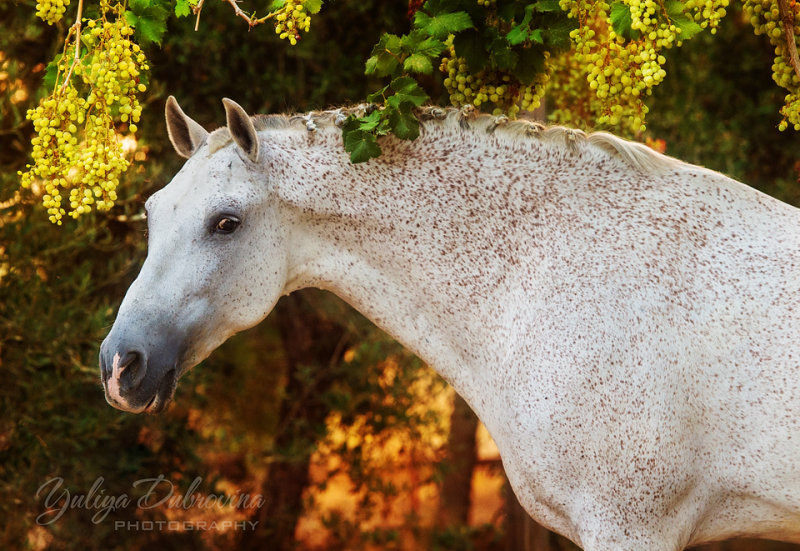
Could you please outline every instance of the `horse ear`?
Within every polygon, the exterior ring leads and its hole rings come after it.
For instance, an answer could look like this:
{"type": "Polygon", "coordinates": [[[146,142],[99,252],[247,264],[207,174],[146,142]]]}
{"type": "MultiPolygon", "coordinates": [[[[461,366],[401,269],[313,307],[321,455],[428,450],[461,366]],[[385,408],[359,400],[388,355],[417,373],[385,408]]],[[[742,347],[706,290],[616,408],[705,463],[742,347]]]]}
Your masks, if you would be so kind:
{"type": "Polygon", "coordinates": [[[169,96],[166,103],[165,114],[166,122],[169,138],[178,154],[186,158],[191,157],[207,138],[208,132],[200,125],[185,114],[173,96],[169,96]]]}
{"type": "Polygon", "coordinates": [[[233,140],[243,151],[251,161],[256,162],[258,158],[259,150],[259,143],[256,131],[250,116],[246,113],[242,107],[235,102],[227,98],[222,99],[226,112],[227,122],[227,126],[233,140]]]}

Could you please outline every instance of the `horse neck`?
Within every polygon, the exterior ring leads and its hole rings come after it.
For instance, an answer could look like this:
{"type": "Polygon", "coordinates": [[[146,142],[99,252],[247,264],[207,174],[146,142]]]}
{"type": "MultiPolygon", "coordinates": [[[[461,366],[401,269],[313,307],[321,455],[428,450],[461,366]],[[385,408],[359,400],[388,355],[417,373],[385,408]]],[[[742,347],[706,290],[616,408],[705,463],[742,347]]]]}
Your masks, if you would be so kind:
{"type": "Polygon", "coordinates": [[[685,261],[689,267],[694,249],[681,235],[682,217],[691,217],[703,238],[716,239],[724,226],[706,206],[719,192],[767,216],[754,192],[707,171],[677,172],[656,177],[585,143],[558,145],[491,135],[483,130],[467,131],[429,126],[414,143],[385,138],[381,157],[353,166],[342,151],[340,133],[332,131],[275,140],[271,167],[290,233],[289,278],[286,291],[311,286],[333,291],[429,363],[480,412],[483,392],[514,352],[510,347],[524,338],[537,311],[547,316],[547,293],[566,293],[578,270],[593,282],[584,291],[605,286],[604,266],[624,266],[634,277],[654,277],[660,261],[664,268],[685,261]],[[643,232],[654,232],[665,239],[643,240],[643,232]]]}
{"type": "Polygon", "coordinates": [[[512,251],[519,231],[534,232],[534,228],[515,228],[515,216],[505,217],[501,206],[508,202],[535,204],[532,198],[515,195],[536,193],[530,185],[532,165],[528,159],[524,173],[508,176],[508,168],[499,167],[498,148],[483,150],[474,143],[426,135],[411,143],[386,138],[380,158],[353,166],[342,151],[340,138],[334,134],[309,137],[313,145],[299,148],[297,141],[274,145],[276,162],[271,166],[291,234],[288,291],[306,287],[319,287],[334,292],[430,364],[476,407],[485,381],[484,366],[495,364],[499,346],[508,346],[507,301],[512,286],[508,265],[520,253],[512,251]],[[526,177],[526,188],[519,183],[522,176],[526,177]]]}

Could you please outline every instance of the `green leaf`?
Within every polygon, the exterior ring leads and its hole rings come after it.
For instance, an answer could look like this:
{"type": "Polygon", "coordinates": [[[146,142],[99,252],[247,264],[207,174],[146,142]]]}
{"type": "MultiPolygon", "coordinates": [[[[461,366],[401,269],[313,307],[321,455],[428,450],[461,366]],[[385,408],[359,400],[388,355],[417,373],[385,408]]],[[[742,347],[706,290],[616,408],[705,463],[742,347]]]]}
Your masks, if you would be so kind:
{"type": "Polygon", "coordinates": [[[665,3],[665,8],[670,19],[679,31],[680,29],[679,40],[686,40],[690,39],[697,34],[702,31],[702,27],[698,24],[690,17],[684,13],[685,5],[678,0],[670,0],[665,3]]]}
{"type": "Polygon", "coordinates": [[[436,15],[432,17],[421,11],[417,11],[414,20],[414,27],[422,30],[428,33],[432,37],[440,39],[446,38],[449,34],[472,28],[475,28],[468,13],[464,11],[436,15]]]}
{"type": "Polygon", "coordinates": [[[174,12],[177,17],[184,17],[190,15],[191,11],[191,5],[189,0],[177,0],[175,5],[174,12]]]}
{"type": "Polygon", "coordinates": [[[423,31],[418,29],[414,29],[409,34],[401,36],[401,47],[404,52],[412,52],[416,50],[417,46],[423,42],[427,38],[427,34],[423,31]]]}
{"type": "Polygon", "coordinates": [[[383,103],[385,100],[385,94],[389,87],[389,85],[387,85],[382,88],[374,93],[370,94],[366,97],[366,101],[370,103],[383,103]]]}
{"type": "Polygon", "coordinates": [[[398,36],[393,34],[385,33],[384,34],[381,39],[382,43],[379,40],[379,45],[381,45],[384,50],[395,52],[400,52],[402,45],[402,39],[398,36]]]}
{"type": "Polygon", "coordinates": [[[527,40],[529,32],[529,28],[527,26],[519,25],[513,28],[512,28],[506,36],[507,39],[510,44],[515,45],[521,44],[527,40]]]}
{"type": "Polygon", "coordinates": [[[433,71],[433,66],[430,58],[424,55],[418,53],[414,53],[406,58],[403,65],[406,72],[429,74],[433,71]]]}
{"type": "Polygon", "coordinates": [[[365,66],[365,74],[374,74],[378,76],[387,76],[393,73],[399,64],[399,62],[397,58],[385,52],[375,55],[374,55],[367,59],[365,66]]]}
{"type": "Polygon", "coordinates": [[[309,14],[317,14],[321,10],[322,4],[322,0],[303,0],[302,5],[309,14]]]}
{"type": "Polygon", "coordinates": [[[388,121],[391,129],[395,136],[402,139],[413,140],[419,136],[419,122],[409,108],[390,109],[388,121]]]}
{"type": "Polygon", "coordinates": [[[517,45],[522,43],[528,39],[530,31],[530,24],[533,14],[534,4],[530,4],[525,7],[525,14],[523,20],[509,32],[506,36],[508,42],[513,45],[517,45]]]}
{"type": "Polygon", "coordinates": [[[56,84],[56,80],[58,72],[58,64],[64,54],[58,53],[54,58],[47,66],[45,72],[43,79],[43,86],[48,90],[52,90],[56,84]]]}
{"type": "Polygon", "coordinates": [[[358,118],[351,116],[351,119],[346,122],[343,128],[343,138],[345,150],[350,153],[350,158],[352,163],[357,163],[364,162],[380,155],[381,151],[380,147],[377,143],[377,136],[359,129],[359,125],[358,118]]]}
{"type": "Polygon", "coordinates": [[[131,0],[128,4],[129,9],[136,14],[144,13],[147,9],[151,7],[151,2],[148,0],[131,0]]]}
{"type": "Polygon", "coordinates": [[[146,45],[150,43],[155,43],[160,45],[163,35],[166,30],[166,26],[165,21],[157,19],[138,18],[135,22],[128,21],[135,29],[137,37],[141,45],[146,45]]]}
{"type": "Polygon", "coordinates": [[[536,11],[543,13],[550,12],[558,12],[562,11],[559,0],[539,0],[534,4],[536,11]]]}
{"type": "Polygon", "coordinates": [[[365,70],[365,74],[374,74],[377,76],[386,76],[390,75],[395,71],[399,64],[399,56],[402,46],[402,42],[400,37],[392,34],[384,33],[373,49],[370,58],[366,61],[365,70]]]}
{"type": "Polygon", "coordinates": [[[533,11],[536,5],[532,4],[528,4],[524,9],[524,15],[523,20],[519,23],[524,26],[528,26],[530,23],[533,16],[533,11]]]}
{"type": "Polygon", "coordinates": [[[685,40],[690,39],[703,30],[702,27],[689,17],[684,15],[672,18],[672,22],[675,24],[676,28],[680,30],[679,40],[685,40]]]}
{"type": "Polygon", "coordinates": [[[359,129],[366,132],[369,132],[377,128],[381,121],[381,111],[376,109],[368,115],[357,120],[359,121],[359,129]]]}
{"type": "Polygon", "coordinates": [[[667,13],[670,18],[683,14],[685,7],[683,3],[679,0],[667,0],[664,6],[667,13]]]}
{"type": "Polygon", "coordinates": [[[543,73],[545,66],[545,59],[543,51],[535,47],[525,48],[519,51],[519,59],[512,73],[523,85],[528,85],[532,83],[538,74],[543,73]]]}
{"type": "Polygon", "coordinates": [[[545,41],[552,50],[560,51],[569,49],[572,45],[572,41],[570,37],[570,32],[576,28],[578,24],[576,20],[563,17],[549,24],[545,32],[545,41]]]}
{"type": "Polygon", "coordinates": [[[437,57],[447,48],[443,42],[432,37],[429,37],[416,46],[415,51],[417,53],[431,57],[437,57]]]}
{"type": "Polygon", "coordinates": [[[429,97],[416,81],[416,80],[410,77],[400,77],[392,81],[390,86],[396,92],[386,100],[389,104],[399,108],[400,105],[407,102],[415,106],[420,106],[427,101],[429,97]]]}
{"type": "Polygon", "coordinates": [[[492,45],[491,55],[494,63],[494,66],[501,70],[505,71],[513,69],[516,65],[518,61],[518,56],[514,51],[510,49],[507,41],[503,39],[497,39],[492,45]]]}
{"type": "Polygon", "coordinates": [[[128,9],[125,13],[126,21],[135,29],[137,41],[142,45],[152,43],[161,44],[161,40],[166,29],[166,21],[169,14],[163,3],[157,0],[131,0],[128,4],[128,9]]]}
{"type": "Polygon", "coordinates": [[[469,30],[456,35],[453,41],[456,55],[465,59],[470,72],[476,73],[483,69],[488,63],[489,59],[489,55],[486,49],[484,38],[477,30],[469,30]]]}
{"type": "Polygon", "coordinates": [[[610,9],[610,18],[614,32],[618,35],[629,39],[631,30],[632,18],[629,6],[621,2],[617,2],[612,5],[610,9]]]}
{"type": "Polygon", "coordinates": [[[268,9],[269,13],[270,12],[276,11],[282,8],[286,4],[286,0],[273,0],[269,6],[268,9]]]}

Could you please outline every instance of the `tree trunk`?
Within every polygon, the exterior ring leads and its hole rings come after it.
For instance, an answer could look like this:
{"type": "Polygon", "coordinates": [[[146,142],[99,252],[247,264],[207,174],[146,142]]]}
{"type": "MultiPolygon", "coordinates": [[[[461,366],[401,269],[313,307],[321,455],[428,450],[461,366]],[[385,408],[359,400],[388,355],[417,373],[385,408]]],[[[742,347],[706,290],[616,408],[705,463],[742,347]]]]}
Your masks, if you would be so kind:
{"type": "Polygon", "coordinates": [[[287,363],[287,380],[275,444],[275,456],[279,458],[271,464],[267,478],[260,492],[267,501],[257,514],[258,525],[255,530],[243,532],[238,549],[245,551],[255,550],[287,551],[295,548],[295,531],[303,510],[302,495],[309,482],[309,462],[316,442],[324,430],[324,424],[330,410],[321,398],[333,382],[332,369],[340,360],[347,333],[346,329],[319,315],[305,297],[309,292],[300,291],[281,299],[275,309],[276,321],[283,340],[287,363]]]}
{"type": "Polygon", "coordinates": [[[437,514],[437,525],[445,529],[454,526],[466,526],[469,522],[469,513],[471,502],[471,487],[473,471],[476,461],[476,432],[479,422],[477,417],[468,405],[460,396],[456,395],[451,416],[451,425],[446,450],[446,458],[445,469],[440,489],[440,499],[437,514]]]}

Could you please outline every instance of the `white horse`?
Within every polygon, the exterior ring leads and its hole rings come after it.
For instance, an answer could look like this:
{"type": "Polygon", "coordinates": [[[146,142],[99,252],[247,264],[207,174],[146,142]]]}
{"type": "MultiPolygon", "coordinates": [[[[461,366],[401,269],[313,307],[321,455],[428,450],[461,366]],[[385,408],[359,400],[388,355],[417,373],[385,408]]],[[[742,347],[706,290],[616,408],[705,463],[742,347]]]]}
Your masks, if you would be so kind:
{"type": "Polygon", "coordinates": [[[171,398],[178,378],[234,333],[261,322],[281,295],[306,287],[326,288],[343,298],[433,366],[469,402],[496,441],[518,500],[537,521],[569,538],[588,551],[676,551],[690,545],[743,535],[800,542],[800,211],[715,172],[684,163],[607,134],[590,134],[453,110],[421,109],[422,135],[412,142],[383,137],[380,158],[352,165],[342,147],[340,110],[294,117],[248,115],[235,102],[224,100],[228,126],[208,134],[170,98],[166,109],[168,132],[177,152],[189,159],[171,183],[148,199],[149,253],[138,277],[128,291],[99,357],[107,401],[126,412],[160,412],[171,398]]]}

